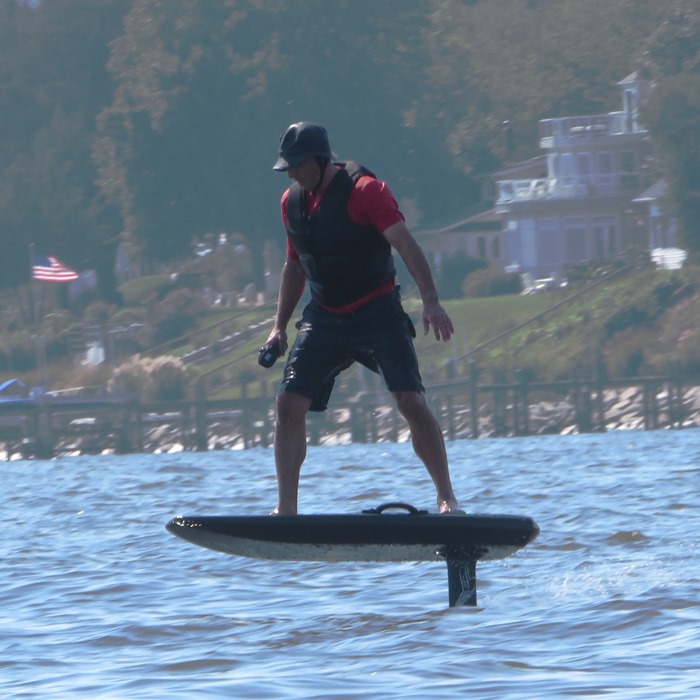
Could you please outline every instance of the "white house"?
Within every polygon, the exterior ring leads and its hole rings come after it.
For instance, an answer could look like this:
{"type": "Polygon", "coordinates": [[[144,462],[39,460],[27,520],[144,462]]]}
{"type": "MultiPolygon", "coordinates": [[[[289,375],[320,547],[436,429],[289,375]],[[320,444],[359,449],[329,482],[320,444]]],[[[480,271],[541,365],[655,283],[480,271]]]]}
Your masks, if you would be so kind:
{"type": "Polygon", "coordinates": [[[436,270],[440,270],[443,260],[457,253],[463,253],[472,258],[482,260],[492,267],[502,270],[507,263],[503,248],[502,218],[492,208],[476,214],[464,217],[444,227],[415,231],[416,238],[436,270]]]}
{"type": "Polygon", "coordinates": [[[415,232],[416,238],[436,269],[440,268],[441,262],[446,258],[457,253],[463,253],[472,258],[485,261],[490,267],[503,270],[510,262],[505,248],[502,217],[493,206],[493,200],[495,196],[494,179],[505,176],[524,178],[540,178],[546,174],[546,161],[542,155],[530,160],[512,165],[505,169],[492,174],[490,178],[483,182],[483,201],[489,203],[482,206],[480,211],[462,217],[450,224],[429,229],[420,229],[415,232]]]}
{"type": "Polygon", "coordinates": [[[605,114],[540,120],[540,147],[546,152],[547,174],[541,178],[501,180],[497,182],[496,212],[502,217],[504,233],[504,250],[509,264],[538,277],[564,273],[568,264],[599,259],[616,259],[630,249],[648,249],[646,226],[640,224],[632,201],[651,184],[645,180],[642,167],[649,151],[647,132],[639,120],[639,108],[649,88],[649,83],[633,73],[619,83],[622,93],[622,110],[605,114]]]}
{"type": "Polygon", "coordinates": [[[547,119],[539,121],[540,145],[545,154],[493,173],[493,181],[486,183],[484,201],[496,201],[491,208],[442,227],[416,231],[416,237],[436,267],[447,257],[459,251],[501,270],[517,270],[534,278],[565,277],[567,265],[598,260],[615,260],[630,252],[647,252],[658,258],[659,251],[668,251],[674,260],[678,257],[675,221],[664,213],[661,204],[665,191],[665,182],[651,183],[644,167],[650,148],[648,133],[639,118],[639,110],[651,86],[635,72],[618,83],[622,97],[622,110],[605,114],[547,119]]]}

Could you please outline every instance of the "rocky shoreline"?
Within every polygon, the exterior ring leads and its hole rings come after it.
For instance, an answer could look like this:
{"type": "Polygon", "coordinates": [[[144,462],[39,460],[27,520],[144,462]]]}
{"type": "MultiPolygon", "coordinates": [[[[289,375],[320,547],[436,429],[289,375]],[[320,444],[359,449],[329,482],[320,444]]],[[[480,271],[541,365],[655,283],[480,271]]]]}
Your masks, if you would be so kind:
{"type": "MultiPolygon", "coordinates": [[[[642,388],[606,389],[599,396],[592,394],[592,423],[582,430],[575,397],[567,396],[560,400],[529,403],[527,410],[527,434],[532,435],[555,434],[564,436],[582,432],[700,427],[700,387],[689,387],[676,391],[667,386],[659,389],[653,397],[653,420],[650,425],[649,397],[642,388]],[[599,421],[602,409],[604,422],[599,421]]],[[[309,439],[312,444],[339,445],[355,442],[402,442],[410,439],[408,430],[391,405],[382,403],[365,410],[361,426],[348,408],[330,409],[320,417],[314,416],[309,419],[309,439]]],[[[271,445],[275,417],[270,413],[244,425],[239,411],[210,415],[207,433],[209,450],[238,450],[250,447],[271,445]]],[[[160,416],[158,422],[144,429],[138,452],[163,454],[195,449],[192,431],[184,428],[179,414],[173,414],[171,418],[160,416]]],[[[116,449],[103,434],[61,436],[56,442],[54,455],[108,454],[130,451],[116,449]]],[[[491,402],[479,406],[479,437],[506,437],[519,434],[508,421],[514,410],[512,403],[502,406],[502,416],[497,415],[491,402]]],[[[454,405],[448,413],[435,408],[447,439],[467,439],[472,437],[472,425],[469,407],[454,405]]],[[[33,456],[31,445],[6,442],[0,444],[0,460],[28,458],[33,456]]]]}

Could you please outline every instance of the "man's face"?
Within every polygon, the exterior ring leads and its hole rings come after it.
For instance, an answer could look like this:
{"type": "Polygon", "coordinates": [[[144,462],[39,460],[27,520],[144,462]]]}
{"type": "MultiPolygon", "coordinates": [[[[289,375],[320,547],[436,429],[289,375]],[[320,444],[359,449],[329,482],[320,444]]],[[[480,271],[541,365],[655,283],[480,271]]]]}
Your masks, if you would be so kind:
{"type": "Polygon", "coordinates": [[[317,186],[320,175],[320,169],[317,161],[315,157],[309,157],[296,166],[287,169],[288,177],[295,180],[304,190],[311,192],[317,186]]]}

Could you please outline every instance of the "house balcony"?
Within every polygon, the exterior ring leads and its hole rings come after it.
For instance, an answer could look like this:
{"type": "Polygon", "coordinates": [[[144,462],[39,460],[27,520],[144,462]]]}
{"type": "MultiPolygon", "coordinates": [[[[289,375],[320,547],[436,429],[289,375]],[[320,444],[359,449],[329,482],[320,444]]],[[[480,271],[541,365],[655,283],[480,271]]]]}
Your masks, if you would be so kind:
{"type": "Polygon", "coordinates": [[[512,204],[550,200],[581,199],[600,197],[612,197],[629,196],[638,192],[641,185],[639,176],[631,174],[618,174],[598,177],[557,178],[510,180],[498,181],[496,207],[499,213],[508,210],[512,204]]]}
{"type": "Polygon", "coordinates": [[[582,146],[599,145],[607,137],[615,137],[616,141],[625,136],[633,135],[638,139],[640,135],[645,134],[646,130],[638,122],[636,116],[626,112],[613,112],[607,114],[557,118],[540,120],[538,124],[541,149],[548,149],[576,145],[582,146]]]}

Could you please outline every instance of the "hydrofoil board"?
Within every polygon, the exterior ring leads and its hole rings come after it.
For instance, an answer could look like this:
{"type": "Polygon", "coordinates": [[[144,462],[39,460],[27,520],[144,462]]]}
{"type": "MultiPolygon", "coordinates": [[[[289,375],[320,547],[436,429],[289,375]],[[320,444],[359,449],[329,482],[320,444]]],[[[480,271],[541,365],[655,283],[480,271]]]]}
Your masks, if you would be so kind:
{"type": "Polygon", "coordinates": [[[476,604],[475,561],[493,560],[507,557],[530,543],[540,533],[537,525],[530,517],[509,515],[489,515],[433,514],[402,503],[388,503],[358,514],[320,514],[285,516],[216,516],[184,515],[173,518],[166,526],[170,532],[194,544],[232,555],[271,560],[340,562],[351,561],[399,562],[406,561],[447,561],[451,604],[476,604]]]}

